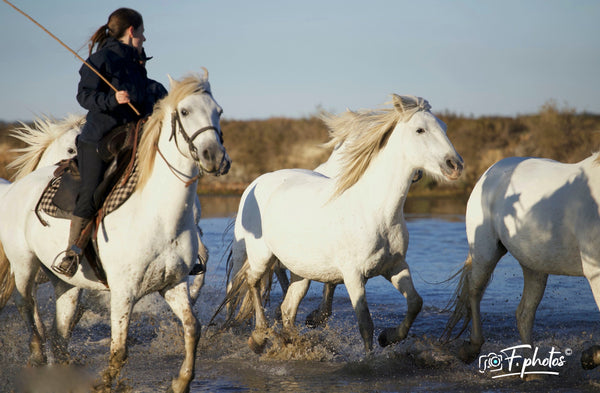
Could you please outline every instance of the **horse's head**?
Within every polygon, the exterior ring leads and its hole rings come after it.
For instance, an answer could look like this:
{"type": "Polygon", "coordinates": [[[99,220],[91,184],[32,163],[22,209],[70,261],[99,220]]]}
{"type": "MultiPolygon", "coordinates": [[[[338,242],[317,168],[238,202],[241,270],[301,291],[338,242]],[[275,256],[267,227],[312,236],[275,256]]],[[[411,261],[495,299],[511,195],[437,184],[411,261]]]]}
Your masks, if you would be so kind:
{"type": "Polygon", "coordinates": [[[430,107],[427,101],[419,97],[393,95],[393,103],[396,111],[400,112],[406,120],[398,122],[394,131],[390,137],[390,144],[395,137],[398,144],[403,146],[404,153],[409,162],[413,164],[416,169],[423,169],[432,176],[454,180],[459,177],[463,169],[463,161],[446,135],[446,125],[429,111],[430,107]]]}
{"type": "MultiPolygon", "coordinates": [[[[171,114],[171,135],[182,154],[195,161],[202,171],[216,175],[222,175],[227,173],[231,165],[231,161],[223,145],[223,138],[220,126],[220,118],[223,111],[212,95],[208,81],[208,72],[204,69],[205,73],[204,77],[200,79],[195,90],[177,102],[171,114]]],[[[185,83],[186,81],[179,82],[171,79],[171,90],[175,89],[178,84],[185,83]]]]}
{"type": "Polygon", "coordinates": [[[41,167],[55,164],[61,160],[71,158],[77,155],[76,138],[81,133],[81,125],[74,125],[73,127],[68,129],[50,144],[48,146],[42,155],[39,162],[38,166],[41,167]]]}

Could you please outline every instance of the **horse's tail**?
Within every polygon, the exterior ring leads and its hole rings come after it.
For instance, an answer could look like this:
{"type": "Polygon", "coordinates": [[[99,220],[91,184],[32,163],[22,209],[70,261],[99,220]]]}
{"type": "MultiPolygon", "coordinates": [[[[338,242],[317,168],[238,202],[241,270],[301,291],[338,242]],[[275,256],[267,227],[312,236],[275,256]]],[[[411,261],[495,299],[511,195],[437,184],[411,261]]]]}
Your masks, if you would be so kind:
{"type": "Polygon", "coordinates": [[[442,334],[442,341],[447,342],[452,339],[457,338],[466,330],[471,319],[471,309],[469,295],[470,289],[469,278],[472,267],[472,258],[469,254],[462,268],[448,280],[452,280],[460,274],[459,282],[451,300],[446,308],[448,310],[454,309],[452,314],[450,317],[442,334]],[[452,337],[454,329],[461,320],[463,321],[459,332],[453,337],[452,337]]]}
{"type": "Polygon", "coordinates": [[[10,298],[14,290],[15,286],[14,276],[4,250],[1,242],[0,245],[0,311],[2,309],[10,298]]]}
{"type": "MultiPolygon", "coordinates": [[[[254,309],[246,278],[247,272],[250,266],[248,262],[247,256],[244,252],[242,266],[235,265],[241,261],[235,261],[233,257],[233,251],[230,251],[227,262],[227,284],[228,290],[225,298],[219,306],[211,319],[211,323],[224,307],[227,309],[227,315],[223,326],[226,327],[234,324],[243,322],[251,319],[254,313],[254,309]],[[237,315],[234,310],[238,310],[237,315]],[[232,272],[234,274],[232,279],[232,272]]],[[[261,300],[269,298],[272,281],[273,269],[264,274],[261,280],[261,300]]]]}

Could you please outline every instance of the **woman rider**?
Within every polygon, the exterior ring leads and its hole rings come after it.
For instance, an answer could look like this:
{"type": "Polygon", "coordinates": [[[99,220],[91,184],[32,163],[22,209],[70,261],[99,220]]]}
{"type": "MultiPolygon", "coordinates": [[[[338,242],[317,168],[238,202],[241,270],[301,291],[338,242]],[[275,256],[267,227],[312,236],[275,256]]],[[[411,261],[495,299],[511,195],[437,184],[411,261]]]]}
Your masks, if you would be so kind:
{"type": "Polygon", "coordinates": [[[118,91],[114,91],[97,75],[84,64],[79,71],[81,77],[78,87],[77,99],[81,106],[88,110],[84,127],[77,140],[78,162],[81,179],[81,186],[71,221],[68,245],[64,258],[57,264],[52,269],[71,278],[75,274],[82,251],[76,244],[82,231],[93,217],[99,207],[94,200],[94,192],[101,181],[107,166],[97,151],[98,143],[103,136],[115,127],[136,121],[150,114],[155,103],[167,94],[166,89],[159,83],[148,78],[145,67],[146,58],[143,48],[144,38],[144,28],[142,16],[137,11],[127,8],[119,8],[110,15],[107,24],[101,26],[91,38],[89,48],[90,56],[87,62],[103,75],[118,91]],[[129,103],[139,111],[140,116],[134,112],[129,103]]]}

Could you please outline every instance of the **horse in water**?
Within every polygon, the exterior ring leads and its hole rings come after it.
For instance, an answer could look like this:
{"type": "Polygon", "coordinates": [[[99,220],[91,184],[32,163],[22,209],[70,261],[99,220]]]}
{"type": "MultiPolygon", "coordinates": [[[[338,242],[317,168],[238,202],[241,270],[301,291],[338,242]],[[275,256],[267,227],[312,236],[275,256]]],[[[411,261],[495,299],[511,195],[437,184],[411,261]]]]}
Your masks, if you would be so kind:
{"type": "MultiPolygon", "coordinates": [[[[134,192],[118,209],[103,218],[103,234],[97,237],[97,248],[110,290],[111,334],[109,365],[103,376],[102,385],[109,390],[127,358],[126,338],[132,309],[138,300],[147,294],[159,291],[182,322],[185,342],[185,357],[177,377],[172,381],[171,389],[176,392],[187,391],[194,374],[196,348],[200,333],[198,321],[191,308],[187,277],[198,251],[197,227],[193,212],[197,180],[203,173],[219,175],[228,172],[230,160],[223,146],[219,123],[222,110],[212,96],[207,73],[202,77],[188,77],[180,81],[171,80],[171,92],[155,106],[154,112],[145,125],[138,149],[137,170],[140,176],[134,192]]],[[[51,337],[54,356],[61,363],[69,360],[67,347],[76,316],[80,289],[107,290],[85,260],[72,278],[54,276],[49,266],[64,249],[69,229],[69,221],[38,212],[49,225],[44,227],[35,211],[40,196],[53,176],[55,167],[46,167],[34,171],[12,184],[6,181],[0,184],[0,239],[4,253],[0,259],[0,266],[10,263],[10,269],[0,268],[3,273],[0,290],[10,287],[11,270],[14,275],[15,302],[30,332],[30,364],[43,364],[47,361],[42,340],[33,318],[35,304],[32,294],[36,274],[41,267],[54,285],[56,300],[56,317],[51,337]]]]}
{"type": "MultiPolygon", "coordinates": [[[[10,135],[26,145],[22,147],[11,150],[20,155],[6,166],[14,171],[13,182],[39,168],[55,164],[62,160],[77,156],[76,137],[80,134],[85,122],[85,116],[71,114],[62,119],[58,120],[46,117],[34,120],[34,125],[30,126],[24,123],[10,131],[10,135]]],[[[198,241],[199,245],[198,256],[198,266],[204,270],[192,277],[189,288],[192,305],[196,302],[204,283],[206,264],[208,260],[208,250],[201,240],[202,232],[198,227],[198,241]]],[[[199,198],[195,198],[194,215],[198,223],[201,216],[201,207],[199,198]]],[[[5,304],[0,300],[0,308],[5,304]]]]}
{"type": "MultiPolygon", "coordinates": [[[[490,167],[476,184],[467,203],[466,216],[466,231],[469,247],[469,253],[461,273],[454,299],[454,310],[445,328],[445,337],[450,338],[456,325],[463,320],[461,334],[472,320],[470,340],[460,348],[459,357],[467,363],[476,359],[484,342],[481,319],[480,303],[492,273],[501,257],[508,252],[521,264],[524,277],[523,295],[516,311],[517,325],[523,344],[532,344],[532,329],[537,308],[543,296],[549,274],[586,277],[591,287],[596,303],[600,308],[600,249],[598,245],[600,234],[600,160],[598,153],[578,163],[566,164],[546,159],[513,157],[502,160],[490,167]]],[[[595,345],[583,352],[581,360],[584,368],[590,369],[600,364],[600,346],[595,345]]]]}
{"type": "Polygon", "coordinates": [[[281,307],[284,329],[293,328],[299,303],[307,292],[310,280],[345,285],[357,317],[360,332],[367,352],[372,349],[373,325],[365,296],[365,281],[374,276],[383,275],[406,297],[408,305],[407,315],[401,325],[384,330],[379,337],[379,343],[384,346],[404,339],[422,306],[422,299],[415,290],[405,258],[408,242],[408,234],[402,208],[415,173],[421,169],[437,178],[458,179],[464,163],[446,136],[446,126],[431,113],[429,104],[423,98],[393,95],[393,108],[376,111],[347,112],[339,116],[331,116],[325,120],[331,131],[331,146],[347,143],[341,155],[341,174],[333,179],[313,171],[297,169],[280,170],[260,176],[243,193],[235,223],[231,259],[233,280],[229,285],[226,303],[235,304],[249,291],[255,318],[255,329],[249,340],[250,347],[257,352],[262,351],[267,341],[265,333],[267,326],[260,295],[261,279],[271,276],[273,267],[277,261],[290,271],[290,284],[281,307]]]}

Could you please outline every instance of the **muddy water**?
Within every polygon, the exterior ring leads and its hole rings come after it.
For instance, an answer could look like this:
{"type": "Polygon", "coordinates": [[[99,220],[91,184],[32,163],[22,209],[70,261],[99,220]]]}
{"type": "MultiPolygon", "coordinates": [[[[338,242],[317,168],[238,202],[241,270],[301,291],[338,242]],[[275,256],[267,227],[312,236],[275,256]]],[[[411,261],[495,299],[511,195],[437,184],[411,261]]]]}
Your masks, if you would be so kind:
{"type": "MultiPolygon", "coordinates": [[[[251,328],[244,326],[221,332],[214,326],[205,326],[224,295],[226,247],[232,235],[226,229],[237,206],[236,198],[221,201],[214,199],[203,199],[203,218],[201,225],[211,256],[205,287],[195,307],[204,330],[197,354],[196,377],[191,386],[191,392],[454,392],[473,391],[496,392],[531,391],[547,392],[600,391],[600,370],[584,371],[579,365],[580,351],[598,342],[599,314],[585,279],[569,277],[551,277],[543,300],[538,310],[534,331],[540,361],[549,357],[550,352],[561,352],[564,361],[549,370],[559,375],[531,375],[527,381],[518,377],[496,377],[508,373],[507,369],[484,370],[477,361],[467,366],[455,358],[456,348],[463,338],[443,346],[437,340],[449,315],[444,310],[456,283],[441,283],[460,268],[466,255],[466,242],[464,231],[464,204],[429,201],[407,206],[410,241],[408,258],[416,288],[424,299],[424,306],[406,341],[384,348],[377,347],[369,357],[365,356],[352,309],[343,285],[338,288],[334,302],[334,313],[326,327],[310,330],[300,323],[318,304],[322,285],[314,282],[300,308],[298,318],[300,333],[292,342],[282,340],[276,325],[265,354],[258,356],[245,345],[251,328]]],[[[28,353],[28,344],[24,324],[11,300],[0,315],[0,391],[60,392],[65,391],[85,391],[107,364],[110,334],[107,306],[108,294],[85,294],[82,317],[74,331],[71,347],[75,366],[37,369],[24,368],[28,353]]],[[[124,368],[117,392],[161,392],[166,390],[170,380],[177,372],[182,359],[182,332],[178,322],[159,296],[150,296],[136,305],[129,334],[129,360],[124,368]]],[[[481,352],[491,358],[505,349],[519,344],[514,314],[522,288],[522,274],[516,260],[506,256],[499,264],[481,305],[486,341],[481,352]]],[[[384,327],[400,324],[406,310],[405,299],[386,281],[377,277],[367,283],[367,297],[377,336],[384,327]]],[[[51,323],[53,293],[46,283],[40,289],[40,303],[47,325],[51,323]]],[[[275,307],[281,299],[281,292],[276,288],[267,307],[268,316],[273,320],[275,307]]]]}

